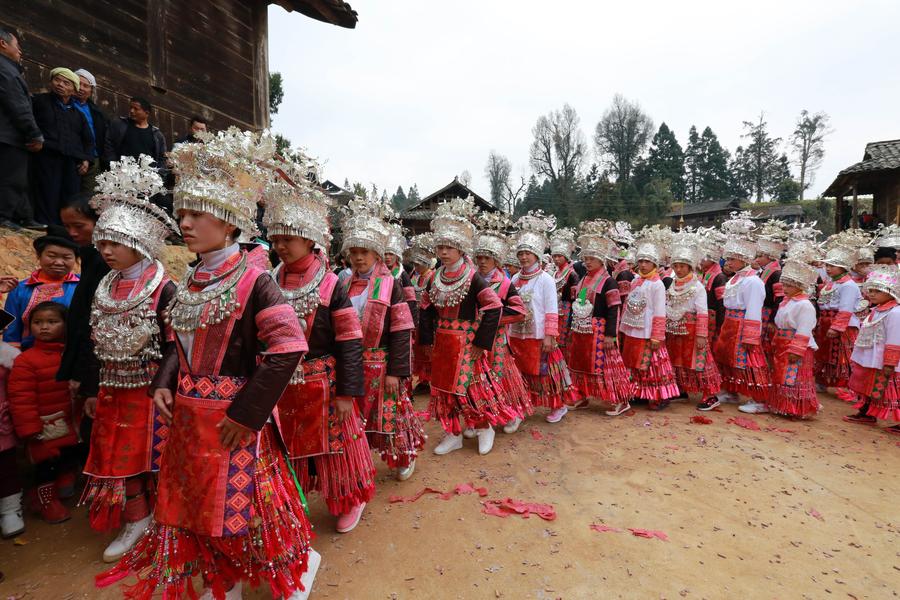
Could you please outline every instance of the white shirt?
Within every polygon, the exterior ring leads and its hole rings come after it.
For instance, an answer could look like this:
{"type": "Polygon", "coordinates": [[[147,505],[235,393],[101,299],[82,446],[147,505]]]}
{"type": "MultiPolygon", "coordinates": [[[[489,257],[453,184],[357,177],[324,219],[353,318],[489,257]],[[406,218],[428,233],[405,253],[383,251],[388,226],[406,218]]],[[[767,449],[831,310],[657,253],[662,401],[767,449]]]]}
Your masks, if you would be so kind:
{"type": "Polygon", "coordinates": [[[665,286],[661,279],[641,279],[639,275],[634,281],[625,306],[625,314],[623,314],[620,329],[623,333],[633,338],[646,339],[651,339],[652,333],[653,317],[666,317],[666,293],[665,286]],[[630,306],[638,306],[645,300],[646,304],[640,317],[635,315],[633,319],[642,321],[642,326],[628,325],[625,321],[630,318],[628,312],[630,306]]]}
{"type": "Polygon", "coordinates": [[[825,285],[820,293],[819,302],[819,307],[824,310],[827,309],[836,310],[840,312],[850,312],[851,316],[848,326],[853,327],[859,327],[859,320],[855,313],[859,301],[862,297],[859,286],[848,276],[846,281],[838,283],[834,281],[831,288],[832,292],[829,295],[829,284],[825,285]]]}
{"type": "MultiPolygon", "coordinates": [[[[516,274],[512,280],[518,291],[529,314],[533,319],[533,333],[523,334],[520,328],[513,324],[509,331],[512,337],[536,339],[543,339],[545,335],[545,319],[548,314],[558,315],[558,307],[555,282],[553,277],[542,270],[538,275],[527,281],[520,279],[521,272],[516,274]]],[[[537,269],[540,270],[540,265],[536,264],[537,269]]]]}
{"type": "Polygon", "coordinates": [[[726,285],[723,302],[726,309],[745,310],[744,319],[747,320],[761,322],[762,309],[765,298],[765,285],[759,277],[753,272],[752,268],[747,266],[730,279],[726,285]],[[742,275],[735,284],[730,284],[737,275],[742,275]]]}
{"type": "Polygon", "coordinates": [[[879,369],[884,367],[884,353],[886,345],[900,345],[900,304],[886,311],[879,311],[874,308],[860,325],[860,333],[850,359],[863,367],[879,369]],[[875,333],[875,343],[865,341],[875,333]],[[880,342],[876,340],[883,337],[880,342]]]}
{"type": "Polygon", "coordinates": [[[819,349],[813,336],[813,330],[816,324],[816,311],[812,304],[806,297],[802,299],[793,299],[781,305],[774,319],[775,326],[781,329],[790,329],[795,330],[795,335],[809,336],[808,348],[819,349]]]}

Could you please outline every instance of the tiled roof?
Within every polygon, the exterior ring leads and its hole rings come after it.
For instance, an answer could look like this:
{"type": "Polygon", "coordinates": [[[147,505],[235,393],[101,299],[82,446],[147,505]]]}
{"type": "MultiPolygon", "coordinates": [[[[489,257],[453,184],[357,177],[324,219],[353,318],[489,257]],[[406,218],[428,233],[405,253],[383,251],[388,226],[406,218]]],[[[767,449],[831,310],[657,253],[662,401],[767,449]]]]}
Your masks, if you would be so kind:
{"type": "Polygon", "coordinates": [[[900,168],[900,140],[887,140],[889,141],[872,142],[866,145],[864,157],[862,161],[851,166],[841,171],[841,174],[855,173],[900,168]]]}
{"type": "Polygon", "coordinates": [[[683,209],[680,207],[668,213],[668,217],[675,217],[722,212],[740,209],[740,204],[738,200],[724,200],[708,202],[690,203],[684,204],[683,209]]]}

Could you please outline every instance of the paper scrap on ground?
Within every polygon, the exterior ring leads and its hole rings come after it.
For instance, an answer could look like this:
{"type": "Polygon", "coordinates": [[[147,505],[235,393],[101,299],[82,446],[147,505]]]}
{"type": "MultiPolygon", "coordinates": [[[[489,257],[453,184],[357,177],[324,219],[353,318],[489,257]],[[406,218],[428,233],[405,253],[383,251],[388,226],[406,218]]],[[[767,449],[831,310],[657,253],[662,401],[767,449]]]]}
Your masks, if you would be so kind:
{"type": "Polygon", "coordinates": [[[501,500],[491,500],[483,501],[482,513],[505,518],[511,515],[520,515],[524,518],[528,518],[533,514],[545,520],[550,521],[555,520],[556,516],[555,508],[550,504],[532,503],[526,502],[509,498],[501,500]]]}
{"type": "Polygon", "coordinates": [[[760,431],[760,427],[754,420],[743,417],[733,417],[728,419],[728,423],[731,423],[746,429],[756,431],[760,431]]]}
{"type": "Polygon", "coordinates": [[[389,497],[389,503],[411,503],[417,501],[426,494],[437,494],[440,499],[447,500],[458,495],[464,495],[476,493],[481,497],[487,496],[487,489],[482,487],[475,487],[471,484],[467,483],[462,483],[456,485],[452,490],[448,492],[428,487],[421,490],[412,496],[399,496],[397,495],[389,497]]]}
{"type": "Polygon", "coordinates": [[[605,532],[612,532],[619,533],[623,532],[623,530],[603,524],[591,524],[590,527],[591,530],[602,533],[605,532]]]}
{"type": "Polygon", "coordinates": [[[696,415],[691,417],[690,422],[693,423],[708,425],[713,423],[713,420],[707,417],[700,415],[696,415]]]}
{"type": "Polygon", "coordinates": [[[668,536],[664,532],[656,530],[651,530],[636,528],[629,528],[629,531],[635,536],[650,539],[656,538],[664,541],[668,541],[668,536]]]}

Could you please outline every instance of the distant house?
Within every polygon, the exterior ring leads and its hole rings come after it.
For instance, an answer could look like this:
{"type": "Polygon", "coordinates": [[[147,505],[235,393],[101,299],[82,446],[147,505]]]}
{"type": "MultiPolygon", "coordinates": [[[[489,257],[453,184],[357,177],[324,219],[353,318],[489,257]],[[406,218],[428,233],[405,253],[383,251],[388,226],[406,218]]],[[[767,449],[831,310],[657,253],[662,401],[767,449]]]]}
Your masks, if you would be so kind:
{"type": "Polygon", "coordinates": [[[345,206],[353,197],[353,192],[345,189],[329,180],[326,180],[319,185],[333,201],[336,206],[345,206]]]}
{"type": "Polygon", "coordinates": [[[59,66],[88,69],[97,79],[96,102],[112,117],[127,115],[130,96],[144,96],[155,106],[151,120],[163,131],[169,143],[187,133],[188,119],[196,113],[208,120],[212,129],[223,129],[234,124],[242,129],[259,130],[269,127],[268,8],[272,3],[323,22],[354,29],[358,14],[343,0],[148,0],[68,2],[49,0],[31,0],[4,4],[3,22],[18,30],[21,38],[26,79],[34,92],[47,88],[50,69],[59,66]]]}
{"type": "Polygon", "coordinates": [[[859,206],[859,195],[873,195],[873,212],[877,221],[884,223],[900,223],[900,139],[867,143],[865,150],[863,160],[840,171],[836,178],[823,193],[824,197],[835,198],[835,232],[858,226],[859,206]]]}
{"type": "Polygon", "coordinates": [[[718,225],[728,217],[732,211],[740,210],[740,201],[736,199],[707,202],[687,203],[674,209],[666,215],[672,228],[677,229],[684,227],[710,227],[718,225]]]}
{"type": "Polygon", "coordinates": [[[403,211],[400,216],[402,224],[408,231],[410,236],[429,231],[430,227],[430,222],[439,203],[455,198],[464,198],[468,196],[473,196],[477,208],[494,213],[499,209],[459,181],[457,176],[452,182],[424,198],[419,202],[403,211]]]}
{"type": "Polygon", "coordinates": [[[760,222],[775,219],[783,221],[789,224],[804,222],[803,209],[800,205],[791,205],[769,204],[768,205],[754,206],[748,208],[752,215],[752,220],[760,222]]]}

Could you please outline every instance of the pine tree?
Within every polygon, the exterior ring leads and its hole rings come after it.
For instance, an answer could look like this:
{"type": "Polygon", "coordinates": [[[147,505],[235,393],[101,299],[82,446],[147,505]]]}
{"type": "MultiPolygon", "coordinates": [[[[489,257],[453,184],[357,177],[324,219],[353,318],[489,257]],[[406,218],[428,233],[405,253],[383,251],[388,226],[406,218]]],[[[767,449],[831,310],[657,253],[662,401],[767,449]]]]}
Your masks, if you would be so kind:
{"type": "Polygon", "coordinates": [[[672,194],[677,198],[683,198],[685,187],[684,183],[685,155],[673,132],[663,122],[654,136],[646,159],[640,161],[635,168],[634,181],[640,191],[653,180],[667,181],[672,194]]]}
{"type": "Polygon", "coordinates": [[[685,181],[684,198],[686,202],[694,203],[702,200],[702,150],[700,138],[697,132],[696,126],[692,125],[689,131],[689,137],[687,146],[684,153],[684,163],[685,181]]]}
{"type": "Polygon", "coordinates": [[[749,157],[742,146],[738,146],[732,158],[729,162],[729,175],[728,179],[729,187],[729,196],[734,199],[744,200],[748,198],[750,194],[750,185],[747,175],[749,171],[749,167],[747,161],[749,157]]]}
{"type": "Polygon", "coordinates": [[[716,136],[710,127],[705,127],[700,139],[701,155],[700,185],[702,201],[719,200],[728,198],[728,167],[729,153],[720,144],[716,136]]]}
{"type": "Polygon", "coordinates": [[[407,195],[407,203],[406,208],[410,208],[416,206],[421,200],[421,198],[416,184],[413,184],[409,189],[407,195]]]}
{"type": "Polygon", "coordinates": [[[343,189],[349,192],[352,188],[348,178],[345,177],[345,179],[343,185],[343,189]]]}
{"type": "Polygon", "coordinates": [[[779,157],[776,153],[776,149],[781,140],[770,136],[764,117],[761,113],[758,122],[745,121],[744,125],[746,132],[742,137],[748,138],[750,142],[744,151],[748,155],[746,166],[749,170],[746,175],[750,184],[750,190],[757,202],[762,201],[765,194],[771,190],[777,183],[779,175],[778,166],[779,157]]]}
{"type": "Polygon", "coordinates": [[[391,204],[398,213],[403,211],[407,208],[408,204],[408,200],[407,196],[402,187],[403,186],[398,186],[397,190],[391,198],[391,204]]]}

